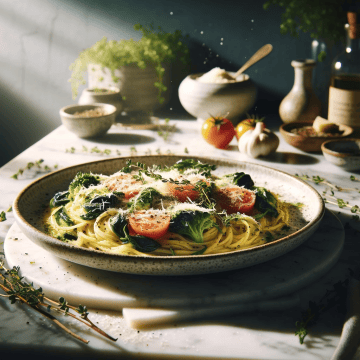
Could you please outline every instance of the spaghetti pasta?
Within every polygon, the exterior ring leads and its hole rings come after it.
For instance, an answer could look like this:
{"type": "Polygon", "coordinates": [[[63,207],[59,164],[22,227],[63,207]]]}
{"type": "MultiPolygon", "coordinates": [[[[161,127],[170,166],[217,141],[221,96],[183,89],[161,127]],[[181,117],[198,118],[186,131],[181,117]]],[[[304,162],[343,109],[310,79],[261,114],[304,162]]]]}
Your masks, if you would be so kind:
{"type": "Polygon", "coordinates": [[[130,161],[125,168],[110,176],[78,173],[70,185],[68,191],[57,193],[50,202],[50,210],[45,217],[45,225],[48,233],[60,240],[82,247],[117,254],[149,256],[181,256],[224,253],[259,246],[275,239],[281,235],[289,223],[289,204],[282,201],[268,190],[255,186],[250,176],[242,172],[218,177],[212,174],[213,166],[194,161],[185,160],[166,168],[155,167],[147,168],[142,164],[133,165],[130,161]]]}

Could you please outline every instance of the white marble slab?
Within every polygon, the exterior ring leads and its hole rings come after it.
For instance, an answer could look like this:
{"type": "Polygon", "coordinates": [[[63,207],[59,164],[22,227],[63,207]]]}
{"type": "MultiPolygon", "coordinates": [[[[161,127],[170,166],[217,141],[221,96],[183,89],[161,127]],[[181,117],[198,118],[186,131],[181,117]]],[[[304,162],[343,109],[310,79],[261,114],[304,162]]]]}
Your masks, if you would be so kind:
{"type": "MultiPolygon", "coordinates": [[[[323,314],[316,325],[311,327],[303,345],[294,334],[295,321],[299,320],[301,312],[307,308],[309,300],[318,301],[337,282],[349,276],[349,268],[357,267],[360,254],[359,231],[360,223],[351,219],[351,214],[347,208],[339,209],[337,205],[326,204],[327,208],[334,210],[346,227],[346,240],[339,261],[319,280],[299,291],[300,307],[276,311],[265,311],[214,317],[207,320],[194,320],[174,326],[163,325],[160,329],[140,331],[130,328],[120,313],[107,310],[90,311],[92,320],[119,340],[114,344],[72,323],[70,318],[61,318],[61,321],[69,322],[73,329],[90,340],[89,345],[83,346],[24,306],[11,305],[7,298],[0,298],[0,347],[5,359],[8,353],[13,359],[19,354],[33,354],[42,359],[57,356],[65,358],[72,354],[77,357],[96,358],[126,358],[132,355],[145,355],[149,358],[189,358],[234,359],[284,359],[297,360],[330,359],[338,342],[345,316],[334,309],[323,314]]],[[[60,168],[84,162],[102,159],[108,155],[89,151],[96,146],[101,150],[109,149],[113,152],[108,156],[116,156],[118,150],[123,155],[132,156],[131,146],[135,146],[138,155],[151,151],[152,154],[172,152],[183,153],[186,147],[191,155],[202,155],[235,159],[257,163],[295,174],[318,175],[337,185],[344,187],[359,187],[359,183],[350,181],[350,174],[325,161],[322,155],[304,153],[286,144],[280,136],[280,145],[276,154],[266,158],[250,159],[237,151],[235,139],[229,150],[220,150],[212,147],[201,138],[195,121],[171,120],[171,125],[176,123],[178,130],[167,143],[154,130],[139,131],[119,129],[115,125],[104,138],[93,140],[78,139],[61,126],[0,169],[0,210],[6,210],[21,189],[44,173],[35,168],[26,171],[16,180],[9,178],[21,168],[25,168],[28,162],[44,158],[44,164],[52,167],[56,164],[60,168]],[[72,147],[76,148],[75,153],[65,152],[72,147]],[[83,145],[89,148],[87,152],[82,150],[83,145]]],[[[6,235],[14,221],[12,214],[7,212],[7,221],[0,223],[0,252],[6,235]]],[[[352,205],[359,204],[358,192],[342,192],[336,194],[352,205]]],[[[269,127],[277,130],[280,123],[267,118],[269,127]]],[[[327,186],[312,184],[321,193],[327,186]]],[[[354,359],[360,359],[359,352],[354,359]]]]}

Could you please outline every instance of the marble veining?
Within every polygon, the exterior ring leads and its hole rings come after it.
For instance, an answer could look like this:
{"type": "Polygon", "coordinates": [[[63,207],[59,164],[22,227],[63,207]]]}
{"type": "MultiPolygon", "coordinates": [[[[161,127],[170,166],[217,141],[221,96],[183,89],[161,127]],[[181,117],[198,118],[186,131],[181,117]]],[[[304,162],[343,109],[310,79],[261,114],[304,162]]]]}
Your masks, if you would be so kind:
{"type": "MultiPolygon", "coordinates": [[[[298,338],[294,335],[295,327],[294,322],[299,319],[301,310],[307,309],[309,300],[317,301],[337,282],[349,276],[348,269],[357,266],[360,251],[360,247],[356,230],[360,231],[360,222],[353,221],[348,208],[339,209],[336,205],[326,204],[327,208],[333,210],[346,227],[346,240],[339,261],[318,281],[299,292],[300,303],[299,307],[280,311],[266,311],[228,316],[222,315],[204,320],[195,320],[188,324],[178,324],[174,327],[165,326],[155,329],[138,331],[129,327],[121,313],[110,310],[92,310],[92,320],[118,338],[117,343],[113,344],[87,331],[83,332],[91,343],[85,347],[80,347],[78,343],[25,307],[12,305],[4,298],[0,298],[0,347],[5,351],[15,346],[22,346],[33,351],[44,347],[68,350],[83,354],[101,351],[104,356],[111,354],[121,356],[129,351],[150,354],[160,353],[165,356],[178,355],[208,356],[213,358],[290,359],[330,359],[337,345],[343,322],[343,315],[334,311],[324,315],[317,325],[311,328],[304,344],[300,346],[298,338]]],[[[60,127],[22,153],[0,169],[0,210],[6,210],[20,191],[28,184],[43,174],[35,169],[28,170],[17,180],[9,178],[21,168],[25,168],[28,162],[44,158],[44,163],[51,167],[56,164],[61,168],[83,162],[104,159],[106,155],[82,151],[83,145],[90,149],[96,145],[100,150],[109,149],[113,152],[110,156],[116,156],[116,149],[123,155],[131,155],[133,151],[130,146],[135,146],[137,155],[148,153],[171,153],[185,154],[185,146],[190,154],[218,157],[247,161],[275,168],[291,174],[318,175],[337,185],[349,188],[359,187],[357,182],[351,181],[349,173],[325,161],[322,155],[307,154],[291,147],[280,138],[280,145],[276,154],[270,158],[249,159],[237,151],[234,140],[229,150],[220,150],[213,148],[199,137],[198,126],[195,121],[171,120],[170,124],[176,124],[179,130],[170,142],[166,142],[154,131],[148,130],[136,131],[113,126],[105,137],[96,141],[81,140],[67,131],[64,127],[60,127]],[[132,134],[154,140],[130,145],[121,140],[132,134]],[[75,153],[65,152],[72,147],[76,149],[75,153]]],[[[14,221],[13,213],[7,213],[7,221],[0,223],[0,243],[4,242],[6,235],[14,221]]],[[[353,205],[358,204],[358,192],[341,192],[341,197],[353,205]]],[[[332,233],[332,224],[328,224],[328,233],[324,232],[319,241],[326,240],[332,233]]],[[[72,286],[70,275],[63,284],[65,291],[72,286]]],[[[300,270],[306,271],[308,262],[304,261],[298,264],[300,270]]],[[[322,185],[310,184],[321,193],[326,187],[322,185]]],[[[214,289],[208,292],[213,300],[218,294],[214,289]]],[[[124,295],[132,305],[131,297],[125,288],[124,295]]],[[[76,325],[72,325],[70,319],[63,319],[76,329],[80,328],[76,325]]],[[[100,283],[100,278],[94,276],[94,283],[100,283]]],[[[306,251],[316,251],[317,245],[306,251]]],[[[221,283],[221,279],[216,277],[217,286],[221,283]]],[[[280,275],[276,278],[280,281],[284,277],[280,275]]],[[[358,352],[356,359],[360,359],[358,352]]]]}

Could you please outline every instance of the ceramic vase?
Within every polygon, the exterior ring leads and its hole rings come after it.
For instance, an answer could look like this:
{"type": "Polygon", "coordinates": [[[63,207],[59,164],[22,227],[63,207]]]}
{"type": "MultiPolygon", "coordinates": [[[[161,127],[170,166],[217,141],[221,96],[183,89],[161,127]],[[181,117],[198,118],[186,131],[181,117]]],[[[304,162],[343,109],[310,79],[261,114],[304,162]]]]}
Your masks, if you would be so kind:
{"type": "MultiPolygon", "coordinates": [[[[120,91],[123,101],[123,111],[128,113],[135,112],[150,112],[155,110],[166,104],[169,99],[169,95],[170,91],[163,92],[161,96],[165,98],[164,102],[161,105],[158,98],[159,92],[154,84],[159,80],[154,66],[148,65],[144,70],[133,64],[125,66],[115,70],[113,74],[110,69],[96,64],[90,64],[88,67],[88,83],[90,88],[98,88],[117,87],[120,91]]],[[[165,70],[163,82],[168,89],[170,88],[170,66],[164,65],[165,70]]]]}
{"type": "Polygon", "coordinates": [[[313,122],[317,116],[321,115],[321,102],[313,90],[312,83],[312,73],[316,63],[313,59],[306,59],[304,60],[295,60],[290,63],[294,68],[295,75],[294,84],[290,92],[282,101],[279,108],[280,117],[284,123],[301,122],[313,122]]]}
{"type": "Polygon", "coordinates": [[[114,87],[107,88],[90,88],[84,89],[79,99],[78,104],[83,105],[99,103],[110,104],[116,106],[116,111],[115,116],[118,116],[121,112],[123,108],[123,104],[122,97],[118,88],[114,87]]]}

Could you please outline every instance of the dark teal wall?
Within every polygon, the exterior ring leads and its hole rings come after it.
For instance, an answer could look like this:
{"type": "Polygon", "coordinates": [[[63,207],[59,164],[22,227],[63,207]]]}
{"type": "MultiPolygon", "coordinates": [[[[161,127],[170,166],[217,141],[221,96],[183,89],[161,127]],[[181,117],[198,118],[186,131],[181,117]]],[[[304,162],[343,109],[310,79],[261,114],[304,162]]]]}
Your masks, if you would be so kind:
{"type": "Polygon", "coordinates": [[[265,0],[240,1],[226,0],[184,0],[180,1],[158,0],[149,1],[145,0],[71,0],[55,2],[79,12],[80,17],[86,16],[106,20],[106,26],[114,39],[127,38],[131,36],[135,37],[139,36],[131,27],[138,22],[145,25],[152,23],[156,26],[160,26],[167,31],[181,30],[184,34],[190,36],[188,41],[191,52],[192,65],[191,72],[205,72],[217,66],[230,70],[237,70],[258,48],[267,43],[271,43],[274,47],[272,54],[251,68],[247,72],[258,85],[260,90],[256,111],[265,114],[269,112],[277,112],[278,104],[291,88],[293,80],[293,68],[289,65],[292,59],[310,57],[310,47],[311,41],[309,36],[302,34],[296,39],[288,35],[280,35],[281,9],[277,7],[273,7],[266,11],[262,9],[265,0]]]}
{"type": "MultiPolygon", "coordinates": [[[[303,34],[297,39],[280,34],[281,9],[273,8],[268,11],[263,10],[263,0],[241,1],[221,0],[65,0],[3,0],[0,4],[1,63],[0,70],[0,102],[2,109],[0,116],[0,166],[60,125],[59,109],[74,102],[68,80],[70,76],[69,66],[80,52],[105,36],[109,39],[137,39],[140,34],[133,29],[135,23],[160,25],[165,31],[182,30],[183,34],[188,36],[188,42],[191,52],[191,72],[205,72],[216,66],[236,71],[262,44],[271,43],[274,47],[273,53],[251,68],[247,72],[259,87],[259,95],[254,111],[261,116],[277,112],[280,101],[291,89],[294,77],[291,60],[310,56],[310,37],[303,34]]],[[[179,108],[176,85],[173,99],[168,107],[179,108]]]]}

